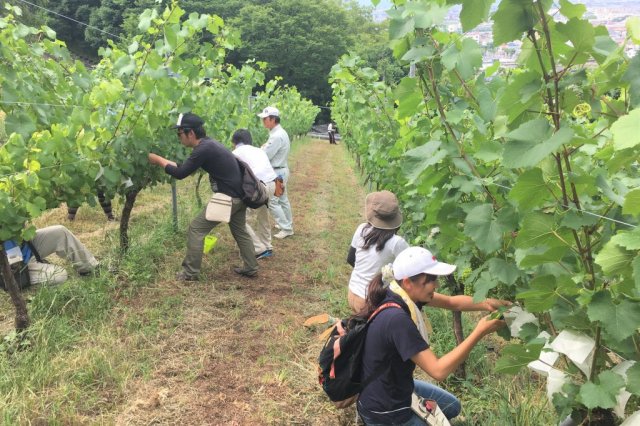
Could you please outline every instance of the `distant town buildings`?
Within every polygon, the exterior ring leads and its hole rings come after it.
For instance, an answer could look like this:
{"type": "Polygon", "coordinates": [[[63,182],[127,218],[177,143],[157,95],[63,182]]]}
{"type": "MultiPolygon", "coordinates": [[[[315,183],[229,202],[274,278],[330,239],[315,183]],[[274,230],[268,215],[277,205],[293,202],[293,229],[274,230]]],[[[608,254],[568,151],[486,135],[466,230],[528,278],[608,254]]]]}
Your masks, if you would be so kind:
{"type": "MultiPolygon", "coordinates": [[[[640,16],[640,1],[634,0],[584,0],[579,2],[575,1],[571,2],[585,4],[587,11],[584,16],[594,25],[600,25],[606,27],[612,39],[620,45],[624,43],[627,35],[626,24],[627,17],[640,16]]],[[[511,42],[498,46],[493,45],[491,22],[487,22],[464,34],[475,40],[484,49],[483,67],[489,66],[498,60],[502,66],[509,67],[515,66],[522,44],[518,41],[511,42]]],[[[451,8],[443,24],[448,31],[462,33],[461,25],[459,20],[460,6],[456,6],[451,8]]],[[[640,47],[628,41],[625,47],[625,53],[631,58],[640,52],[640,47]]],[[[386,12],[380,8],[374,10],[373,18],[380,21],[387,18],[386,12]]],[[[557,6],[553,6],[552,15],[557,11],[557,6]]]]}

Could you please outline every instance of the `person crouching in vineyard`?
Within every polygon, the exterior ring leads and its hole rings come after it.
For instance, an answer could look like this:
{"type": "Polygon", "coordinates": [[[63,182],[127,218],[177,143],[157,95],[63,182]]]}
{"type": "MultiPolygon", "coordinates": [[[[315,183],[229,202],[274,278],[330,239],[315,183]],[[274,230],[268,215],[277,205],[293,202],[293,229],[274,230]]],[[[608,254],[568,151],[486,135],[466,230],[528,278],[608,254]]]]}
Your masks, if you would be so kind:
{"type": "MultiPolygon", "coordinates": [[[[240,168],[235,156],[223,145],[207,136],[203,126],[204,122],[198,115],[187,113],[179,116],[177,123],[172,128],[176,129],[179,140],[186,147],[192,148],[192,153],[184,163],[179,165],[154,153],[148,153],[148,161],[163,168],[166,173],[178,179],[184,179],[202,167],[209,175],[210,183],[214,193],[222,193],[231,198],[231,209],[229,221],[229,227],[234,238],[238,245],[244,265],[233,269],[235,273],[249,277],[255,276],[258,271],[258,263],[255,256],[253,242],[246,229],[246,206],[241,199],[242,191],[242,180],[240,168]]],[[[190,222],[187,237],[187,252],[182,263],[183,270],[176,275],[178,281],[198,281],[201,268],[205,236],[221,222],[206,220],[206,208],[190,222]]]]}
{"type": "Polygon", "coordinates": [[[433,384],[413,379],[413,372],[416,365],[437,381],[443,380],[465,361],[472,349],[484,336],[505,326],[505,321],[483,317],[468,337],[450,352],[439,358],[431,350],[421,308],[425,305],[458,311],[495,311],[501,306],[508,306],[510,302],[492,299],[474,304],[470,296],[449,296],[437,293],[438,277],[451,274],[457,266],[440,262],[426,249],[419,247],[410,247],[397,256],[391,268],[386,267],[370,283],[363,315],[368,318],[378,307],[387,302],[395,302],[403,309],[389,308],[382,311],[371,321],[365,339],[362,364],[362,381],[369,383],[359,395],[357,406],[359,415],[367,425],[413,425],[426,424],[412,410],[412,394],[435,401],[448,419],[456,417],[461,411],[460,402],[455,396],[433,384]]]}
{"type": "MultiPolygon", "coordinates": [[[[7,253],[14,253],[9,250],[17,248],[17,258],[14,264],[10,255],[9,263],[13,263],[12,267],[18,274],[16,281],[21,288],[31,285],[44,283],[53,284],[60,284],[67,280],[68,275],[65,269],[61,266],[45,262],[43,259],[54,253],[66,260],[70,261],[79,275],[84,276],[92,274],[98,266],[98,262],[93,255],[72,232],[62,225],[54,225],[36,230],[34,238],[19,245],[14,240],[4,241],[3,245],[7,253]]],[[[0,275],[0,287],[6,287],[0,275]]]]}
{"type": "Polygon", "coordinates": [[[398,199],[394,193],[385,190],[368,194],[365,200],[365,211],[366,223],[360,224],[354,233],[347,257],[347,262],[354,268],[350,278],[348,292],[348,303],[355,315],[365,307],[365,300],[370,281],[383,266],[391,262],[403,251],[409,247],[406,241],[400,236],[396,235],[402,223],[403,219],[399,206],[398,199]]]}

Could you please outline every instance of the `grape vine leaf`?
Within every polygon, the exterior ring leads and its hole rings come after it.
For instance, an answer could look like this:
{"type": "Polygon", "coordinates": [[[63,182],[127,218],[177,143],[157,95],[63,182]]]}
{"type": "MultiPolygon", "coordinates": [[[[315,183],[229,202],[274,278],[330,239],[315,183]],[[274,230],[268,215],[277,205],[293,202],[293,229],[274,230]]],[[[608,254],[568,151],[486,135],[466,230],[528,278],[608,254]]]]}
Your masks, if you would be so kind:
{"type": "Polygon", "coordinates": [[[636,108],[640,106],[640,55],[635,55],[629,62],[628,68],[622,77],[622,81],[627,82],[630,86],[629,92],[630,96],[630,102],[632,106],[636,108]]]}
{"type": "Polygon", "coordinates": [[[503,162],[504,166],[509,168],[532,167],[536,165],[547,156],[553,153],[562,145],[570,142],[574,134],[573,130],[566,127],[562,128],[548,138],[548,135],[551,129],[547,120],[543,119],[536,119],[525,123],[515,130],[505,136],[511,140],[506,144],[503,156],[503,162]]]}
{"type": "Polygon", "coordinates": [[[623,206],[623,211],[622,209],[623,214],[636,215],[640,214],[640,189],[634,189],[626,194],[623,206]]]}
{"type": "Polygon", "coordinates": [[[535,341],[525,345],[513,344],[505,346],[502,350],[500,359],[496,363],[495,370],[500,373],[509,374],[515,374],[522,368],[539,358],[541,351],[544,346],[544,343],[536,342],[535,341]]]}
{"type": "Polygon", "coordinates": [[[611,127],[611,132],[613,136],[613,145],[616,150],[620,150],[634,147],[640,143],[640,132],[638,132],[638,123],[640,120],[640,108],[636,108],[626,115],[618,119],[611,127]]]}
{"type": "Polygon", "coordinates": [[[617,304],[613,303],[611,295],[609,291],[600,291],[594,295],[587,307],[587,314],[591,321],[599,321],[607,335],[619,342],[634,334],[640,325],[640,311],[635,303],[625,299],[617,304]]]}
{"type": "Polygon", "coordinates": [[[493,15],[494,24],[493,27],[493,41],[496,46],[513,40],[520,39],[521,35],[534,27],[537,22],[537,18],[532,1],[510,0],[504,0],[500,2],[498,9],[493,15]]]}
{"type": "Polygon", "coordinates": [[[494,0],[464,0],[463,3],[460,15],[460,20],[463,32],[466,32],[474,28],[481,23],[487,20],[491,6],[494,2],[494,0]]]}
{"type": "Polygon", "coordinates": [[[619,375],[611,371],[604,371],[598,375],[596,384],[590,381],[581,386],[578,398],[584,405],[587,409],[593,409],[598,407],[605,408],[613,408],[617,402],[617,396],[620,390],[625,384],[624,379],[619,375]]]}
{"type": "Polygon", "coordinates": [[[490,203],[474,207],[467,215],[465,222],[464,233],[471,238],[479,249],[486,253],[490,253],[500,248],[502,239],[502,228],[493,213],[493,207],[490,203]]]}
{"type": "Polygon", "coordinates": [[[628,35],[629,35],[634,43],[640,44],[640,17],[635,16],[627,18],[626,23],[626,27],[628,35]]]}
{"type": "Polygon", "coordinates": [[[558,297],[557,286],[555,277],[550,275],[545,275],[534,278],[529,284],[530,288],[517,294],[517,298],[524,301],[527,311],[534,313],[543,312],[551,308],[555,303],[558,297]]]}
{"type": "MultiPolygon", "coordinates": [[[[620,246],[615,241],[610,240],[596,256],[595,263],[598,264],[606,275],[611,275],[619,273],[624,273],[630,265],[634,257],[634,254],[620,246]]],[[[624,243],[625,239],[621,237],[624,243]]]]}
{"type": "Polygon", "coordinates": [[[640,250],[640,228],[636,228],[632,231],[626,232],[620,232],[611,238],[612,243],[616,244],[629,250],[640,250]]]}
{"type": "Polygon", "coordinates": [[[571,231],[561,227],[554,219],[555,216],[537,212],[533,212],[525,216],[523,221],[522,228],[519,232],[516,241],[516,247],[521,248],[529,248],[539,246],[555,247],[560,246],[569,246],[569,238],[571,238],[571,231]]]}
{"type": "Polygon", "coordinates": [[[583,16],[587,9],[585,5],[579,3],[573,4],[567,0],[560,0],[559,5],[560,3],[560,12],[566,17],[570,19],[573,18],[579,18],[583,16]]]}
{"type": "Polygon", "coordinates": [[[640,397],[640,362],[636,362],[634,365],[627,370],[627,383],[626,390],[640,397]]]}
{"type": "Polygon", "coordinates": [[[525,210],[529,210],[535,207],[542,205],[551,195],[550,189],[546,186],[541,169],[536,168],[528,170],[518,177],[517,183],[513,186],[508,196],[512,200],[516,202],[521,209],[525,210]]]}

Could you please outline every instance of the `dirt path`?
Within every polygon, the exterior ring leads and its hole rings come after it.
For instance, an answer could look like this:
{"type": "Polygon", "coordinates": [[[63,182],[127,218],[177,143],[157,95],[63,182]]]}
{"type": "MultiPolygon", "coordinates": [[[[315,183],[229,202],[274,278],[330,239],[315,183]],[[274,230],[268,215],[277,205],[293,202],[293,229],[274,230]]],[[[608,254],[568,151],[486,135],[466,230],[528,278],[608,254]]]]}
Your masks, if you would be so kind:
{"type": "Polygon", "coordinates": [[[115,421],[119,424],[199,424],[224,425],[287,424],[346,424],[353,418],[350,413],[337,413],[326,401],[317,384],[315,360],[320,346],[316,330],[307,330],[300,326],[307,316],[326,311],[339,315],[346,314],[346,286],[349,270],[344,260],[352,233],[360,219],[364,194],[350,165],[351,161],[343,146],[331,146],[323,141],[313,141],[297,146],[291,160],[292,176],[289,188],[294,217],[295,235],[284,240],[274,240],[274,256],[262,261],[258,278],[239,278],[230,271],[237,258],[228,229],[217,229],[220,241],[214,254],[206,258],[204,270],[208,277],[207,281],[185,285],[170,280],[161,282],[138,297],[141,309],[175,296],[182,304],[176,307],[177,325],[169,336],[153,344],[160,356],[153,360],[150,371],[128,385],[128,398],[115,421]]]}

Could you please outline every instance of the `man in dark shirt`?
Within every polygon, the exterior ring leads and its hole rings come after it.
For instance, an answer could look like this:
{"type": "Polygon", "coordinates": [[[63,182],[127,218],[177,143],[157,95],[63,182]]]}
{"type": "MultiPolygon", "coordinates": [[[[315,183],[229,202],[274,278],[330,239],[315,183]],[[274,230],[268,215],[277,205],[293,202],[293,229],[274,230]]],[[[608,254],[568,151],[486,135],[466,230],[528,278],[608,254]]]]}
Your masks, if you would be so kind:
{"type": "MultiPolygon", "coordinates": [[[[256,275],[258,270],[258,264],[255,257],[252,239],[246,231],[246,206],[241,199],[241,173],[235,156],[219,142],[207,137],[203,127],[204,121],[198,116],[191,113],[181,114],[175,127],[180,141],[184,146],[194,149],[185,163],[179,165],[151,152],[148,156],[150,163],[162,167],[166,173],[178,179],[183,179],[200,168],[204,169],[208,174],[213,192],[222,193],[232,197],[232,207],[229,225],[232,234],[238,245],[244,263],[243,267],[234,268],[234,272],[244,276],[252,277],[256,275]]],[[[182,263],[183,271],[177,274],[177,280],[194,281],[198,280],[203,254],[204,238],[219,222],[210,221],[205,218],[206,208],[192,220],[189,227],[187,239],[187,253],[182,263]]]]}

